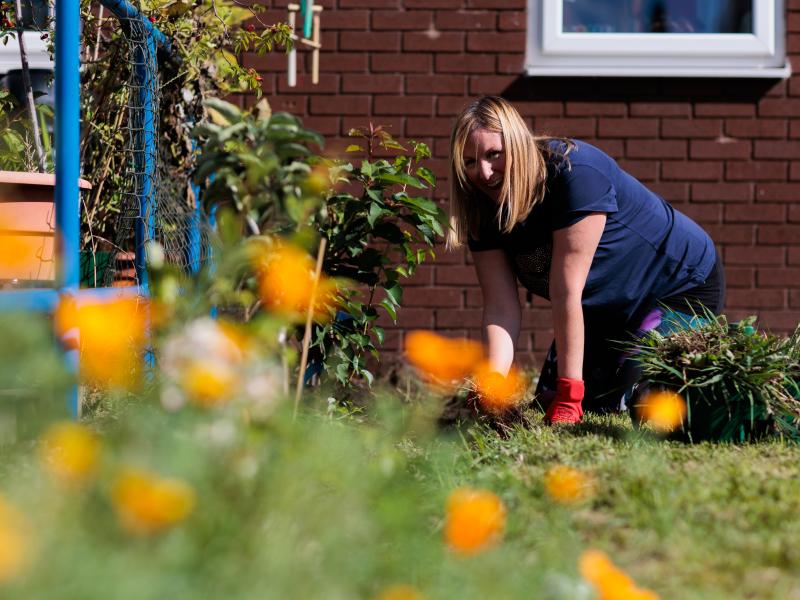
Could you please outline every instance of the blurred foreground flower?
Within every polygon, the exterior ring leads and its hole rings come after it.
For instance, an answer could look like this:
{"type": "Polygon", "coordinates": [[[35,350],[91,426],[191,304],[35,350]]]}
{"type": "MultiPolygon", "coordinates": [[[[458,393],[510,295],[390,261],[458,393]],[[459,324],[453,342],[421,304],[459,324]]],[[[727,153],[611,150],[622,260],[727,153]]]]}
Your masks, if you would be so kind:
{"type": "Polygon", "coordinates": [[[670,432],[683,423],[687,410],[685,401],[679,394],[669,391],[656,391],[646,395],[636,408],[642,420],[649,422],[657,430],[663,432],[670,432]]]}
{"type": "Polygon", "coordinates": [[[506,510],[500,498],[490,491],[465,488],[461,488],[452,492],[448,498],[446,509],[446,519],[444,533],[447,544],[458,553],[466,555],[474,554],[491,546],[498,542],[505,528],[506,510]]]}
{"type": "Polygon", "coordinates": [[[544,477],[544,484],[547,494],[554,500],[559,503],[568,504],[576,503],[588,498],[592,495],[593,488],[591,479],[581,471],[565,465],[557,465],[548,470],[544,477]]]}
{"type": "Polygon", "coordinates": [[[374,600],[424,600],[424,598],[420,592],[414,587],[406,585],[394,585],[396,586],[391,586],[382,591],[374,600]]]}
{"type": "Polygon", "coordinates": [[[209,408],[229,401],[238,388],[238,378],[236,372],[224,363],[218,363],[207,360],[202,361],[195,361],[188,365],[181,375],[181,387],[192,402],[200,407],[209,408]]]}
{"type": "Polygon", "coordinates": [[[483,361],[475,369],[473,376],[481,407],[486,411],[493,414],[500,414],[519,405],[523,397],[526,388],[524,378],[518,369],[512,367],[506,377],[491,368],[488,362],[483,361]]]}
{"type": "Polygon", "coordinates": [[[84,483],[95,475],[98,467],[101,447],[100,441],[94,433],[85,427],[76,423],[64,422],[53,425],[46,431],[41,440],[40,457],[43,467],[54,477],[61,482],[71,485],[79,485],[84,483]]]}
{"type": "Polygon", "coordinates": [[[318,282],[315,276],[315,262],[304,250],[290,245],[278,244],[263,257],[259,266],[260,293],[262,301],[269,310],[298,321],[304,321],[313,296],[314,318],[319,321],[330,317],[330,307],[334,302],[336,287],[335,281],[321,275],[318,282]]]}
{"type": "Polygon", "coordinates": [[[86,380],[99,385],[108,384],[115,387],[129,387],[133,380],[133,375],[143,359],[142,355],[146,336],[146,303],[136,298],[125,298],[106,301],[82,301],[78,303],[70,299],[63,300],[58,306],[55,316],[56,329],[60,335],[67,336],[77,333],[79,337],[81,374],[86,380]]]}
{"type": "Polygon", "coordinates": [[[482,345],[478,342],[462,338],[453,339],[445,337],[429,331],[417,330],[405,334],[405,352],[409,362],[425,376],[431,379],[437,385],[452,385],[469,374],[481,359],[483,354],[482,345]]]}
{"type": "Polygon", "coordinates": [[[127,469],[116,480],[112,489],[112,500],[121,524],[128,530],[135,534],[145,535],[158,533],[173,526],[188,517],[195,505],[195,492],[189,485],[179,479],[162,478],[152,473],[137,469],[127,469]]]}
{"type": "Polygon", "coordinates": [[[579,570],[581,574],[597,591],[599,600],[658,600],[658,595],[649,590],[638,588],[628,575],[616,567],[605,553],[597,550],[586,550],[579,559],[579,570]]]}
{"type": "Polygon", "coordinates": [[[32,557],[32,546],[27,521],[17,508],[0,496],[0,583],[5,583],[21,573],[29,563],[32,557]]]}

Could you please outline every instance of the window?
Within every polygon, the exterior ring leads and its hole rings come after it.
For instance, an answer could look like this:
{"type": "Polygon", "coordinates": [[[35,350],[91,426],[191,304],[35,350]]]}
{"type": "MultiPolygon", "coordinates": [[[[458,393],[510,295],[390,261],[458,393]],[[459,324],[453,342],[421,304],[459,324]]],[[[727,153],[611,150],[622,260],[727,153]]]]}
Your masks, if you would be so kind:
{"type": "MultiPolygon", "coordinates": [[[[47,51],[47,41],[41,39],[42,33],[47,32],[49,13],[49,8],[47,0],[22,0],[23,23],[26,30],[23,34],[30,69],[53,69],[53,63],[47,51]]],[[[14,37],[8,37],[6,44],[0,43],[0,76],[10,71],[21,69],[18,40],[14,37]]]]}
{"type": "Polygon", "coordinates": [[[788,77],[791,69],[785,60],[783,0],[529,0],[526,70],[529,75],[671,76],[788,77]]]}

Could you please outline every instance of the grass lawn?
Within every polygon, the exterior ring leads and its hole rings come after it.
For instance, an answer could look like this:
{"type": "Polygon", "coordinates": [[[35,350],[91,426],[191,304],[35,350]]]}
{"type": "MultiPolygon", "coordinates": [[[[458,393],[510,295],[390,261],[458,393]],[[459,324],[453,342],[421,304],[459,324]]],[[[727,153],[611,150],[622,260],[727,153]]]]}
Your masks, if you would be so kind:
{"type": "Polygon", "coordinates": [[[474,438],[449,474],[463,483],[489,488],[500,494],[509,508],[509,531],[505,542],[540,554],[562,550],[569,555],[591,546],[604,551],[640,585],[656,591],[662,598],[800,598],[800,478],[798,474],[799,447],[777,442],[737,446],[702,443],[697,445],[661,441],[633,429],[627,416],[587,416],[579,427],[553,429],[542,425],[540,412],[530,414],[530,427],[515,427],[505,438],[485,428],[470,431],[474,438]],[[593,494],[575,505],[556,504],[544,491],[544,473],[555,464],[565,464],[585,471],[594,481],[593,494]]]}

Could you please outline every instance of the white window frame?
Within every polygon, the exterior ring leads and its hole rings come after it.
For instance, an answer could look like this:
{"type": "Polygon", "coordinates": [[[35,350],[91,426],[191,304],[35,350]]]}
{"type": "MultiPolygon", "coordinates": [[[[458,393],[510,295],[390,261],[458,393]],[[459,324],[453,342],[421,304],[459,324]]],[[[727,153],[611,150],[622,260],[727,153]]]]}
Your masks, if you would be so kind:
{"type": "MultiPolygon", "coordinates": [[[[23,36],[30,69],[46,69],[53,70],[54,64],[47,49],[47,41],[41,39],[42,32],[36,31],[24,31],[23,36]]],[[[16,36],[8,38],[8,42],[4,45],[0,42],[0,75],[8,73],[10,71],[22,69],[19,50],[19,44],[16,36]]]]}
{"type": "Polygon", "coordinates": [[[785,57],[785,25],[783,0],[753,0],[754,34],[616,33],[566,33],[562,31],[564,0],[528,0],[528,30],[525,67],[527,75],[542,76],[746,77],[785,78],[791,75],[791,68],[785,57]]]}

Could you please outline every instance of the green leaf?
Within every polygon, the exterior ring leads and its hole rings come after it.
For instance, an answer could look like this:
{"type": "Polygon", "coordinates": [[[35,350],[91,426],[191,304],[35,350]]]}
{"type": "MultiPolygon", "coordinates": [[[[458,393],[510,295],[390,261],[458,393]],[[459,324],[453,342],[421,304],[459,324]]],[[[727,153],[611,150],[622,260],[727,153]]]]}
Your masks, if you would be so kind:
{"type": "Polygon", "coordinates": [[[378,342],[378,344],[383,344],[385,339],[385,329],[377,325],[372,327],[372,331],[375,335],[378,342]]]}
{"type": "Polygon", "coordinates": [[[388,298],[396,305],[400,305],[402,300],[402,295],[403,291],[402,286],[395,282],[384,286],[384,289],[386,293],[388,298]]]}
{"type": "Polygon", "coordinates": [[[348,145],[344,152],[363,152],[363,148],[360,146],[356,144],[350,144],[352,145],[348,145]]]}
{"type": "Polygon", "coordinates": [[[405,173],[398,173],[394,174],[389,173],[385,174],[382,174],[376,177],[377,180],[383,183],[406,185],[411,186],[415,188],[422,189],[426,187],[419,179],[405,173]]]}
{"type": "Polygon", "coordinates": [[[397,319],[397,314],[395,306],[387,299],[383,299],[380,304],[386,311],[395,323],[397,319]]]}

